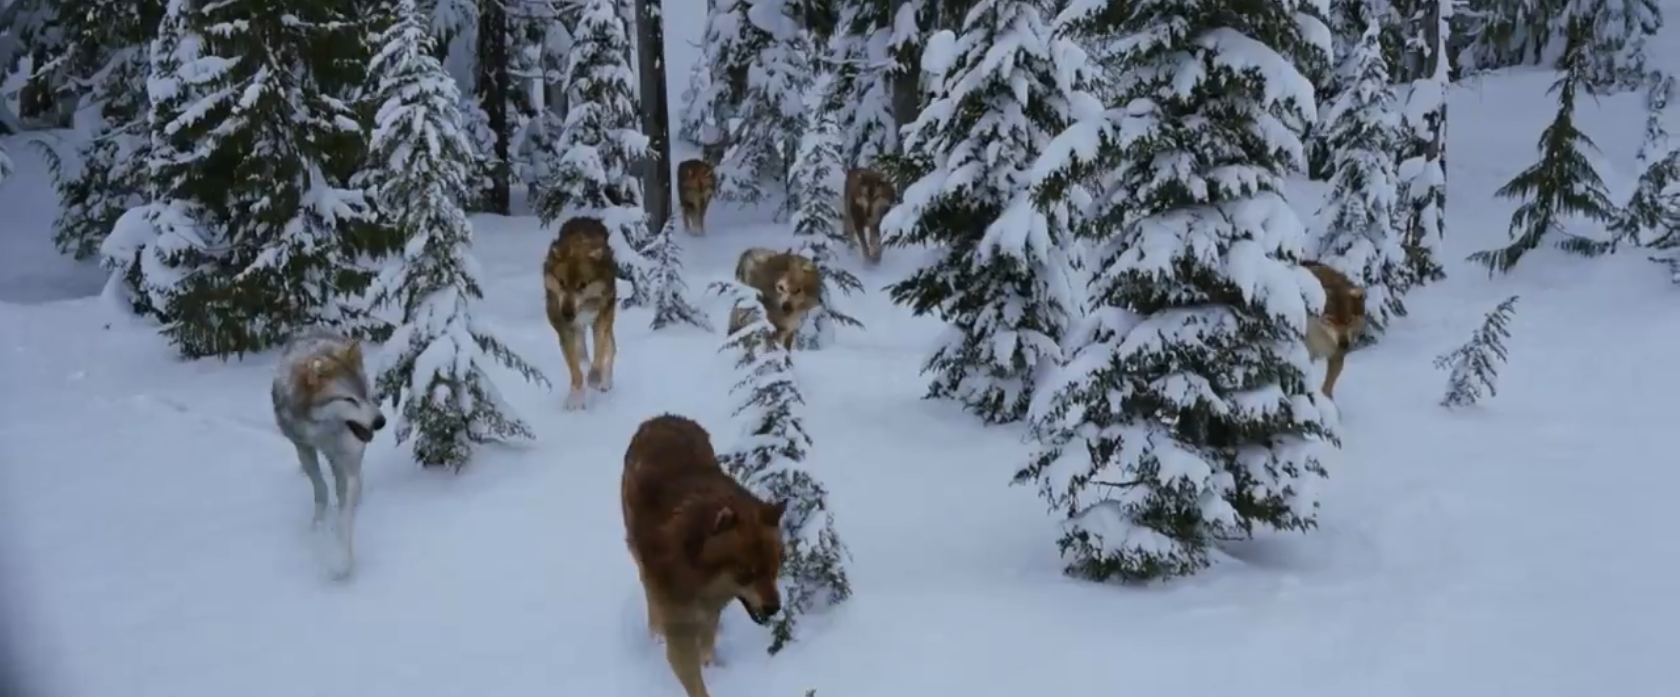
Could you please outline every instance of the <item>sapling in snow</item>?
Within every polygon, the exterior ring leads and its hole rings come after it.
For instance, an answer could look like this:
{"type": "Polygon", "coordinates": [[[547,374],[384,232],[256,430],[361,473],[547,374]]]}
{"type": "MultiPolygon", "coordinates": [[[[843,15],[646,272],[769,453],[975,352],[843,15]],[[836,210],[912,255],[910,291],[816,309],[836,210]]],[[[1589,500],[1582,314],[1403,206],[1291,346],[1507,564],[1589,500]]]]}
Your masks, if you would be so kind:
{"type": "Polygon", "coordinates": [[[1438,369],[1450,370],[1447,390],[1440,404],[1449,408],[1476,404],[1483,396],[1497,396],[1496,384],[1498,364],[1507,363],[1508,353],[1503,341],[1510,338],[1509,323],[1514,315],[1514,308],[1519,296],[1513,295],[1503,301],[1485,316],[1484,320],[1467,343],[1435,359],[1434,366],[1438,369]]]}
{"type": "MultiPolygon", "coordinates": [[[[840,214],[837,208],[840,196],[833,183],[842,168],[837,124],[826,100],[817,99],[811,104],[803,124],[796,157],[790,173],[789,196],[794,236],[801,241],[798,252],[810,258],[818,268],[823,280],[822,305],[815,309],[796,337],[796,345],[802,349],[815,349],[831,343],[835,324],[862,329],[861,322],[833,307],[837,294],[850,295],[863,289],[857,277],[836,264],[832,245],[845,242],[838,225],[840,214]]],[[[819,86],[825,91],[832,82],[826,77],[819,86]]]]}
{"type": "Polygon", "coordinates": [[[751,319],[727,338],[721,350],[735,352],[740,379],[730,390],[736,405],[733,414],[741,433],[733,446],[718,458],[728,473],[765,500],[785,502],[787,511],[783,514],[784,558],[781,577],[783,608],[774,625],[770,654],[778,653],[793,637],[799,617],[821,607],[833,607],[851,596],[851,586],[843,563],[850,555],[836,532],[833,515],[828,509],[826,488],[801,466],[812,447],[802,419],[804,402],[794,375],[791,356],[775,339],[775,329],[768,321],[757,290],[737,282],[713,283],[710,292],[732,299],[734,310],[745,310],[751,319]]]}
{"type": "Polygon", "coordinates": [[[669,220],[652,241],[646,252],[650,267],[645,280],[653,297],[654,316],[650,326],[656,330],[682,323],[709,330],[710,325],[703,312],[689,301],[687,294],[687,286],[682,276],[681,247],[674,232],[676,223],[674,218],[669,220]]]}
{"type": "Polygon", "coordinates": [[[396,0],[394,21],[376,37],[379,50],[370,66],[370,100],[377,108],[369,158],[379,166],[370,172],[368,183],[377,209],[388,224],[408,238],[399,258],[374,283],[374,303],[401,307],[403,319],[386,346],[387,357],[376,383],[381,399],[399,403],[395,432],[399,443],[414,435],[414,457],[423,466],[464,467],[471,455],[471,445],[492,439],[531,438],[533,433],[504,400],[487,370],[493,360],[544,386],[545,377],[504,345],[473,311],[482,294],[479,265],[471,253],[472,228],[461,204],[474,190],[476,157],[458,111],[459,95],[455,82],[431,54],[431,41],[413,0],[396,0]]]}

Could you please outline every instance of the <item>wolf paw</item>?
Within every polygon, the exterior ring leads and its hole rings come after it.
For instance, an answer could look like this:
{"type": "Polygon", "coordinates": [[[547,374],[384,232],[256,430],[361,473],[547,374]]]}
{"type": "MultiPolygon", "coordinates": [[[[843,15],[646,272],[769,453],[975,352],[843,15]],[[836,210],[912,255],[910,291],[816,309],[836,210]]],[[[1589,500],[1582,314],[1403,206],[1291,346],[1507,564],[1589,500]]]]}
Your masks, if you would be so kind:
{"type": "Polygon", "coordinates": [[[568,411],[576,411],[584,408],[586,399],[585,392],[581,389],[574,389],[568,393],[564,403],[564,409],[568,411]]]}
{"type": "Polygon", "coordinates": [[[613,386],[613,382],[611,374],[603,371],[598,368],[591,368],[588,374],[587,379],[589,386],[601,392],[607,392],[611,390],[613,386]]]}

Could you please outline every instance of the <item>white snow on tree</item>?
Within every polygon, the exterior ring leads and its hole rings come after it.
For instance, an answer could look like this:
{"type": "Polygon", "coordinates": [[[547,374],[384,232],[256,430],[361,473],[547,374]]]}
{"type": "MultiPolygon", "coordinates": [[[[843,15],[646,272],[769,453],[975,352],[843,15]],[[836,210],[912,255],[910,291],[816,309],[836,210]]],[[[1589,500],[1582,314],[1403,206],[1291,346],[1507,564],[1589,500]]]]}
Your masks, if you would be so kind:
{"type": "Polygon", "coordinates": [[[142,302],[138,306],[162,322],[161,333],[185,357],[234,356],[273,348],[302,327],[324,325],[368,337],[382,327],[367,317],[359,299],[373,275],[358,264],[368,250],[351,230],[369,217],[363,193],[346,186],[357,148],[340,147],[363,137],[346,95],[357,88],[313,49],[324,43],[357,42],[356,23],[329,4],[286,5],[171,0],[151,51],[148,176],[151,202],[122,216],[103,245],[106,262],[142,302]]]}
{"type": "Polygon", "coordinates": [[[1404,139],[1400,149],[1398,174],[1402,183],[1402,242],[1407,254],[1408,281],[1415,288],[1446,278],[1440,262],[1441,244],[1445,232],[1446,180],[1445,165],[1447,93],[1451,85],[1447,55],[1454,0],[1418,0],[1415,7],[1409,5],[1405,13],[1410,15],[1406,30],[1405,44],[1421,48],[1419,60],[1433,58],[1434,68],[1416,77],[1404,89],[1402,120],[1404,139]],[[1431,16],[1436,22],[1433,30],[1426,25],[1431,16]],[[1430,38],[1432,32],[1437,39],[1432,45],[1430,38]]]}
{"type": "Polygon", "coordinates": [[[676,220],[672,217],[655,237],[646,252],[650,265],[646,282],[653,296],[653,317],[650,327],[656,330],[679,324],[689,324],[709,331],[711,327],[705,313],[688,300],[687,285],[682,276],[682,249],[675,233],[676,220]]]}
{"type": "Polygon", "coordinates": [[[799,5],[792,0],[715,0],[706,35],[708,59],[713,61],[710,96],[713,122],[727,124],[726,148],[717,167],[718,199],[752,203],[766,199],[765,182],[784,184],[790,167],[806,94],[811,88],[813,60],[816,48],[795,15],[799,5]]]}
{"type": "Polygon", "coordinates": [[[1564,236],[1557,246],[1566,251],[1591,256],[1607,242],[1571,234],[1564,226],[1576,218],[1600,224],[1612,221],[1615,210],[1599,174],[1582,149],[1597,147],[1575,122],[1577,96],[1587,77],[1590,65],[1587,51],[1590,25],[1586,19],[1573,19],[1569,42],[1557,66],[1562,73],[1547,92],[1557,95],[1559,108],[1553,121],[1542,133],[1538,143],[1540,159],[1495,192],[1496,197],[1525,199],[1512,214],[1509,231],[1513,241],[1506,247],[1474,253],[1468,258],[1493,272],[1509,272],[1527,252],[1537,248],[1546,237],[1564,236]]]}
{"type": "Polygon", "coordinates": [[[1680,183],[1680,149],[1675,148],[1664,123],[1669,103],[1674,95],[1675,84],[1673,77],[1659,72],[1651,74],[1645,98],[1646,119],[1644,137],[1636,160],[1641,173],[1633,192],[1608,226],[1612,236],[1610,248],[1621,242],[1644,244],[1664,250],[1680,247],[1680,191],[1674,191],[1674,184],[1680,183]]]}
{"type": "Polygon", "coordinates": [[[645,307],[653,300],[643,280],[650,265],[642,253],[651,240],[637,165],[648,155],[649,139],[642,132],[636,79],[629,62],[629,35],[613,0],[587,0],[577,15],[572,48],[566,67],[568,108],[559,144],[559,171],[553,183],[540,189],[535,207],[545,227],[577,215],[598,218],[606,225],[621,278],[631,281],[634,291],[621,302],[625,307],[645,307]]]}
{"type": "MultiPolygon", "coordinates": [[[[1304,339],[1309,313],[1320,311],[1325,295],[1312,275],[1297,265],[1307,233],[1285,197],[1285,177],[1305,168],[1304,146],[1292,122],[1307,122],[1317,113],[1312,85],[1296,68],[1313,51],[1328,54],[1328,33],[1304,0],[1225,6],[1217,14],[1175,0],[1143,0],[1110,27],[1123,42],[1110,74],[1123,107],[1076,125],[1046,149],[1046,159],[1076,154],[1110,173],[1078,233],[1093,245],[1092,308],[1064,341],[1071,358],[1034,399],[1029,423],[1040,446],[1014,482],[1035,485],[1065,526],[1059,545],[1071,576],[1141,582],[1191,574],[1211,564],[1216,544],[1249,536],[1257,529],[1306,530],[1316,526],[1316,480],[1326,474],[1319,453],[1335,437],[1333,413],[1319,410],[1304,339]]],[[[1078,22],[1081,15],[1069,11],[1062,21],[1078,22]]]]}
{"type": "Polygon", "coordinates": [[[900,56],[907,58],[918,49],[921,36],[916,21],[921,1],[906,2],[895,25],[890,3],[867,0],[840,0],[838,4],[837,28],[826,49],[834,83],[824,107],[833,111],[840,138],[839,149],[844,167],[851,167],[894,153],[898,146],[898,129],[892,113],[892,86],[899,69],[919,71],[921,67],[913,62],[901,66],[900,56]]]}
{"type": "Polygon", "coordinates": [[[1041,372],[1055,368],[1063,356],[1057,341],[1076,303],[1071,298],[1065,237],[1072,220],[1068,183],[1041,187],[1042,174],[1028,175],[1039,156],[1072,121],[1081,102],[1095,100],[1072,83],[1092,79],[1084,52],[1072,41],[1054,38],[1034,3],[1024,0],[980,0],[970,9],[960,34],[943,30],[929,38],[922,68],[938,77],[936,96],[904,134],[906,150],[930,155],[934,168],[904,190],[901,203],[886,215],[881,228],[890,245],[925,244],[939,250],[933,261],[888,289],[896,303],[909,306],[916,315],[933,314],[950,325],[922,370],[935,373],[927,397],[954,400],[989,424],[1023,419],[1041,372]]]}
{"type": "Polygon", "coordinates": [[[767,500],[787,503],[783,517],[784,555],[781,578],[783,610],[774,623],[771,655],[793,640],[799,617],[819,609],[838,605],[850,597],[852,591],[844,563],[850,555],[836,530],[825,487],[801,466],[813,445],[802,420],[804,401],[795,378],[790,354],[774,338],[775,330],[768,321],[757,290],[734,281],[713,283],[710,292],[732,299],[733,308],[747,310],[753,319],[727,338],[721,350],[735,352],[740,379],[730,390],[736,404],[733,415],[741,430],[732,447],[719,456],[720,463],[739,482],[767,500]]]}
{"type": "Polygon", "coordinates": [[[375,36],[377,51],[370,65],[368,98],[377,108],[369,158],[376,168],[369,184],[376,210],[408,239],[400,259],[385,268],[373,285],[373,302],[402,308],[402,320],[386,345],[375,385],[381,400],[398,404],[395,432],[398,443],[414,437],[414,456],[422,466],[460,468],[469,462],[473,444],[512,438],[533,438],[533,433],[502,397],[487,369],[494,361],[541,385],[549,384],[543,374],[511,351],[474,312],[482,297],[481,270],[472,252],[472,228],[460,203],[472,194],[477,157],[461,122],[458,87],[433,55],[425,21],[412,0],[392,0],[386,28],[375,36]]]}
{"type": "Polygon", "coordinates": [[[833,83],[831,76],[823,76],[815,86],[817,96],[808,107],[802,124],[798,150],[791,170],[788,201],[793,212],[792,225],[794,234],[800,241],[798,251],[811,259],[818,268],[823,280],[822,305],[811,313],[796,337],[796,347],[803,349],[818,349],[830,344],[836,324],[861,329],[862,323],[834,307],[836,297],[862,291],[862,283],[855,275],[838,266],[833,246],[847,243],[840,225],[840,194],[834,182],[844,174],[839,146],[840,139],[834,111],[826,106],[831,100],[824,98],[833,83]]]}
{"type": "Polygon", "coordinates": [[[703,51],[690,68],[687,86],[679,97],[679,112],[676,132],[678,139],[706,150],[720,146],[724,140],[725,125],[717,121],[719,114],[713,103],[718,96],[711,82],[711,62],[703,51]]]}
{"type": "Polygon", "coordinates": [[[1394,156],[1400,140],[1399,116],[1380,42],[1380,26],[1373,20],[1340,68],[1346,88],[1324,114],[1324,140],[1333,151],[1331,192],[1319,216],[1321,230],[1318,260],[1348,275],[1366,292],[1366,320],[1373,331],[1365,336],[1385,330],[1395,318],[1407,314],[1401,297],[1409,288],[1405,253],[1396,228],[1398,187],[1394,156]]]}
{"type": "Polygon", "coordinates": [[[1503,340],[1510,338],[1509,325],[1514,316],[1514,307],[1519,297],[1513,295],[1504,300],[1486,315],[1483,322],[1464,345],[1437,357],[1433,363],[1436,368],[1450,371],[1446,392],[1440,404],[1449,408],[1474,405],[1484,396],[1497,396],[1496,384],[1498,365],[1508,362],[1508,353],[1503,340]]]}

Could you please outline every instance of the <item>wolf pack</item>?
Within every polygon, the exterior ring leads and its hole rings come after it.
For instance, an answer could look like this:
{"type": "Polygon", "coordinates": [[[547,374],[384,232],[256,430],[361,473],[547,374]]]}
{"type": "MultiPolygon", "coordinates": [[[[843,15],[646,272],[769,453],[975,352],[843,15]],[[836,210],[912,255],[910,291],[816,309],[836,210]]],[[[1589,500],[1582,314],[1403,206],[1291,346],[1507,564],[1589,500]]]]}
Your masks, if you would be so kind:
{"type": "MultiPolygon", "coordinates": [[[[690,418],[666,413],[644,420],[631,437],[623,462],[621,498],[625,541],[643,587],[650,635],[664,643],[668,664],[688,697],[708,697],[701,668],[716,662],[715,643],[722,611],[738,601],[752,621],[765,625],[782,610],[778,585],[783,551],[781,522],[787,502],[765,502],[721,468],[707,430],[690,418]]],[[[364,449],[387,423],[372,392],[358,341],[318,329],[295,337],[283,350],[272,388],[273,411],[280,431],[296,448],[298,461],[313,490],[315,526],[329,525],[337,541],[333,577],[348,579],[354,566],[353,533],[364,449]],[[331,510],[323,457],[332,475],[335,505],[331,510]]],[[[613,388],[618,269],[604,222],[592,217],[572,217],[562,224],[542,263],[546,316],[557,336],[570,379],[564,410],[585,409],[588,389],[606,393],[613,388]]],[[[734,278],[757,292],[778,346],[788,352],[808,315],[823,303],[821,271],[813,259],[796,251],[751,247],[740,254],[734,278]]],[[[1311,317],[1305,339],[1312,359],[1327,361],[1322,392],[1331,399],[1345,359],[1364,326],[1364,290],[1336,269],[1313,260],[1301,264],[1322,284],[1326,297],[1322,312],[1311,317]]],[[[895,186],[879,171],[860,167],[846,172],[842,206],[845,236],[872,267],[882,261],[881,221],[898,200],[895,186]]],[[[701,237],[717,184],[712,164],[693,159],[680,162],[677,174],[682,224],[687,233],[701,237]]],[[[728,331],[732,335],[752,320],[749,310],[732,310],[728,331]]]]}

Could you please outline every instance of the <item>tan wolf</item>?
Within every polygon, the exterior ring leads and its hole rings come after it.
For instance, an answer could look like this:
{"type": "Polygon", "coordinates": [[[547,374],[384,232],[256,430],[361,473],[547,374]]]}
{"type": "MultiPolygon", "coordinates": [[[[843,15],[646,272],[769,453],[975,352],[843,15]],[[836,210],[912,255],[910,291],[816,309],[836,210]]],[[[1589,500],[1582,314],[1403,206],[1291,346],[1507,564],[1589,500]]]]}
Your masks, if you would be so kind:
{"type": "MultiPolygon", "coordinates": [[[[822,302],[822,280],[820,270],[810,258],[791,251],[779,252],[764,248],[752,247],[740,254],[735,274],[736,280],[757,290],[770,324],[775,327],[777,341],[791,352],[794,339],[809,312],[822,302]]],[[[748,323],[750,316],[746,310],[736,308],[730,314],[729,334],[733,334],[748,323]]]]}
{"type": "Polygon", "coordinates": [[[1310,317],[1306,340],[1313,360],[1328,359],[1327,372],[1321,391],[1333,400],[1335,384],[1342,372],[1346,355],[1350,352],[1353,342],[1363,330],[1365,324],[1364,289],[1354,285],[1348,277],[1331,267],[1315,261],[1305,261],[1302,265],[1316,277],[1325,291],[1326,299],[1322,314],[1310,317]]]}
{"type": "Polygon", "coordinates": [[[882,254],[882,245],[880,225],[885,215],[896,202],[897,196],[894,186],[878,171],[866,168],[854,168],[847,172],[844,185],[843,218],[845,235],[853,240],[867,261],[872,264],[879,264],[882,254]]]}
{"type": "Polygon", "coordinates": [[[716,189],[715,171],[712,165],[704,161],[696,159],[688,159],[678,165],[678,188],[680,209],[685,230],[697,236],[705,234],[705,218],[716,189]]]}
{"type": "Polygon", "coordinates": [[[543,265],[546,315],[557,335],[569,371],[570,387],[565,403],[567,411],[585,407],[583,364],[589,363],[588,385],[604,393],[612,388],[616,346],[614,331],[617,303],[616,293],[617,271],[608,231],[600,219],[575,217],[566,221],[551,244],[543,265]],[[586,328],[592,332],[594,359],[591,363],[584,335],[586,328]]]}

